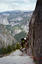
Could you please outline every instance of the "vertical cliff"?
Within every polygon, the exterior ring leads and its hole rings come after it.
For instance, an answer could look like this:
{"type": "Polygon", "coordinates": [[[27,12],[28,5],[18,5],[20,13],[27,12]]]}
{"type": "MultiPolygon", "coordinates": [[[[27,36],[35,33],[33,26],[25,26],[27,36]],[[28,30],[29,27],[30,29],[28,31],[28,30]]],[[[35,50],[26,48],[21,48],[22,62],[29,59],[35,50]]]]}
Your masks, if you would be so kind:
{"type": "Polygon", "coordinates": [[[14,44],[17,42],[13,36],[11,34],[5,27],[4,25],[0,25],[0,48],[4,47],[8,47],[6,46],[14,44]]]}
{"type": "Polygon", "coordinates": [[[29,24],[29,38],[30,44],[32,48],[34,56],[37,58],[38,64],[42,64],[42,0],[37,0],[37,2],[35,10],[33,13],[31,20],[29,24]]]}

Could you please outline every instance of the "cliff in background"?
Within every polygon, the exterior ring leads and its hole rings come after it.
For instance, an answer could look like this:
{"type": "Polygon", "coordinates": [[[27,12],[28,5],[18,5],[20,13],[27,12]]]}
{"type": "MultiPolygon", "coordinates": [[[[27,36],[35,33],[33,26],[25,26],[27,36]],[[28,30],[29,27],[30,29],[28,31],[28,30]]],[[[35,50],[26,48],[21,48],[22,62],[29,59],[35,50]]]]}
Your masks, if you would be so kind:
{"type": "Polygon", "coordinates": [[[11,45],[17,42],[11,34],[5,27],[4,25],[0,25],[0,48],[4,47],[8,47],[6,46],[11,45]]]}

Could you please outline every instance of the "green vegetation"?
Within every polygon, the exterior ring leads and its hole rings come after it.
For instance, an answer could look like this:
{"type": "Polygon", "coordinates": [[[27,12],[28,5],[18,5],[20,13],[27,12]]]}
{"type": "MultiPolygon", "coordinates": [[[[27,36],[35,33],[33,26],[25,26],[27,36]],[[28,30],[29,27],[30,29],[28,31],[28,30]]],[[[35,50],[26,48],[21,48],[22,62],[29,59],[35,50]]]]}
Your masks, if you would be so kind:
{"type": "Polygon", "coordinates": [[[9,45],[5,48],[6,47],[0,48],[0,55],[10,54],[11,52],[17,50],[15,49],[20,49],[21,47],[22,46],[18,43],[11,45],[9,45]]]}
{"type": "Polygon", "coordinates": [[[18,29],[22,29],[20,25],[19,24],[12,27],[13,30],[18,29]]]}
{"type": "Polygon", "coordinates": [[[12,47],[10,45],[6,48],[1,48],[0,51],[0,55],[9,54],[11,51],[12,53],[12,47]]]}
{"type": "Polygon", "coordinates": [[[26,33],[22,31],[23,32],[19,32],[21,33],[15,35],[14,37],[19,43],[21,40],[21,38],[25,38],[26,37],[26,33]]]}
{"type": "Polygon", "coordinates": [[[21,47],[20,43],[16,43],[16,49],[20,49],[21,47]]]}

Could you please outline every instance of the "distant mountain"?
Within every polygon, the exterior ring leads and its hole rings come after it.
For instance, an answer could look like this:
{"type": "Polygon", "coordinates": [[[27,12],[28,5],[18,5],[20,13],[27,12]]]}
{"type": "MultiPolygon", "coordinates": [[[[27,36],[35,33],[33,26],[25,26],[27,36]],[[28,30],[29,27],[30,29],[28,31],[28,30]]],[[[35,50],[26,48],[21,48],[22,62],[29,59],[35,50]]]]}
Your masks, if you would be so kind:
{"type": "Polygon", "coordinates": [[[0,15],[0,24],[8,25],[8,24],[12,25],[13,23],[13,25],[17,23],[22,21],[22,23],[25,19],[26,22],[25,17],[27,20],[27,16],[28,17],[31,17],[32,13],[32,11],[27,11],[29,12],[24,11],[14,10],[16,11],[11,11],[1,12],[0,15]],[[29,15],[30,15],[31,16],[29,16],[29,15]]]}
{"type": "Polygon", "coordinates": [[[0,12],[0,14],[18,14],[22,12],[27,13],[32,13],[34,11],[24,11],[17,10],[13,11],[10,11],[0,12]]]}

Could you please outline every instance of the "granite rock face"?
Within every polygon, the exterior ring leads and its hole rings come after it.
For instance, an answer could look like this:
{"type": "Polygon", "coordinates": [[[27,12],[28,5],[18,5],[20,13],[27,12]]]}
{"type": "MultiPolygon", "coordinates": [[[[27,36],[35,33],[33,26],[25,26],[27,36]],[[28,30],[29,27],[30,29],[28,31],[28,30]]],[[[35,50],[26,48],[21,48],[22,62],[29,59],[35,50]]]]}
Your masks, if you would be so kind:
{"type": "Polygon", "coordinates": [[[15,44],[16,42],[15,38],[13,37],[7,29],[6,30],[4,25],[0,25],[0,48],[5,47],[7,47],[9,45],[15,44]]]}
{"type": "Polygon", "coordinates": [[[29,38],[30,46],[32,47],[33,53],[35,57],[36,59],[37,57],[38,64],[42,64],[42,0],[37,0],[37,2],[35,10],[33,13],[31,20],[29,24],[29,38]]]}

